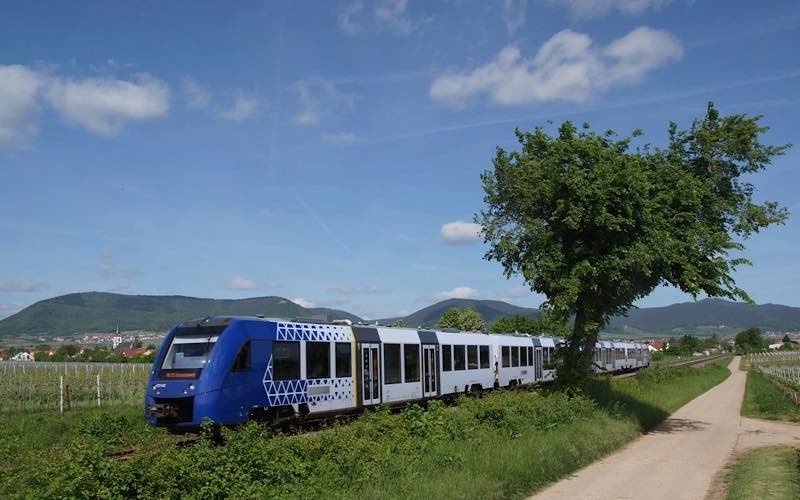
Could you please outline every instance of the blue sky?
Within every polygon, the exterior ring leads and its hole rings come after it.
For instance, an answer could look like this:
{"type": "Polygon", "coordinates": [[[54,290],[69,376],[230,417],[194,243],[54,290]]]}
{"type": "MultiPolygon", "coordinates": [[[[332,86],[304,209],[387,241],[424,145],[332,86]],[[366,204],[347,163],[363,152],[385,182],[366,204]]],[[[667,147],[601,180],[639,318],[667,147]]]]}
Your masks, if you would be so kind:
{"type": "MultiPolygon", "coordinates": [[[[543,301],[526,290],[520,280],[505,280],[498,264],[481,260],[485,249],[469,224],[483,203],[479,174],[489,167],[496,146],[515,147],[513,130],[569,119],[625,133],[642,127],[651,143],[663,143],[670,119],[686,126],[713,99],[723,113],[764,113],[769,143],[800,143],[797,121],[800,99],[800,3],[788,2],[631,0],[449,1],[396,0],[328,2],[140,2],[54,3],[4,2],[0,30],[0,318],[39,300],[64,293],[93,290],[229,298],[278,294],[305,304],[343,308],[368,318],[406,314],[436,300],[453,296],[500,299],[532,307],[543,301]]],[[[755,300],[800,306],[798,255],[800,229],[799,152],[797,146],[756,179],[759,199],[779,201],[795,213],[786,226],[769,229],[749,240],[746,254],[755,264],[736,273],[737,280],[755,300]]],[[[690,299],[679,292],[663,287],[638,304],[650,307],[690,299]]]]}

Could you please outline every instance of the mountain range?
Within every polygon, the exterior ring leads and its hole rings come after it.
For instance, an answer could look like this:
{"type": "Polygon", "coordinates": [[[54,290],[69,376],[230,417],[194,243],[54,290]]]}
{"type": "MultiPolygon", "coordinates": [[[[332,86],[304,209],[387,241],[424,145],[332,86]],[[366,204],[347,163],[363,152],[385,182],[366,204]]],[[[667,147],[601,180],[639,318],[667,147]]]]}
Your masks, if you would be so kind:
{"type": "MultiPolygon", "coordinates": [[[[358,316],[342,310],[323,308],[305,308],[285,298],[272,296],[241,299],[217,299],[171,296],[128,295],[100,292],[69,294],[40,301],[0,321],[0,338],[51,337],[80,333],[113,332],[118,325],[121,330],[165,331],[174,324],[190,319],[218,315],[258,315],[285,318],[348,319],[354,322],[365,321],[358,316]]],[[[707,335],[713,334],[728,335],[750,326],[772,331],[800,331],[800,308],[773,304],[753,305],[716,299],[705,299],[700,301],[674,304],[668,306],[632,309],[627,317],[614,317],[604,331],[606,335],[625,337],[669,336],[686,334],[707,335]]],[[[449,299],[426,307],[404,317],[376,320],[382,325],[400,319],[409,327],[432,327],[447,309],[470,307],[478,311],[488,324],[501,317],[519,315],[532,317],[540,313],[538,309],[521,307],[495,300],[449,299]]]]}

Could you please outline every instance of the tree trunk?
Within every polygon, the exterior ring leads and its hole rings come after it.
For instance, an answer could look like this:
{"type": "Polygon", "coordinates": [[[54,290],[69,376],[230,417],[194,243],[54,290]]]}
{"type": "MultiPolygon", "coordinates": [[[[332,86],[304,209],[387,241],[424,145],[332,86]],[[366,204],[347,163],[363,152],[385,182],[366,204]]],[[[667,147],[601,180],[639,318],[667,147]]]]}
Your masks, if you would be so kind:
{"type": "Polygon", "coordinates": [[[572,333],[568,339],[566,347],[562,352],[562,363],[559,368],[558,377],[559,383],[566,385],[576,385],[583,381],[591,372],[594,354],[594,348],[597,341],[601,321],[597,319],[598,315],[582,309],[576,312],[572,333]]]}

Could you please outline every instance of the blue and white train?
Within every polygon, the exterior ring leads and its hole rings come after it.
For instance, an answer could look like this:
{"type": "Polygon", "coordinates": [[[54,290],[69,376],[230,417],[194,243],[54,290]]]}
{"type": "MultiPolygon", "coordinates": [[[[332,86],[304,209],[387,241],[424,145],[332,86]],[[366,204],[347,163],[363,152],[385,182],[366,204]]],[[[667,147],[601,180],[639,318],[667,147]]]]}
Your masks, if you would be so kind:
{"type": "MultiPolygon", "coordinates": [[[[149,424],[177,428],[196,428],[206,419],[221,425],[240,424],[254,418],[276,423],[296,419],[318,419],[357,411],[380,404],[395,405],[464,393],[478,393],[484,390],[555,380],[557,338],[542,337],[321,323],[252,317],[211,317],[177,325],[166,336],[154,362],[145,397],[146,418],[149,424]]],[[[650,359],[646,344],[603,342],[597,344],[594,368],[597,373],[633,370],[649,365],[650,359]]]]}

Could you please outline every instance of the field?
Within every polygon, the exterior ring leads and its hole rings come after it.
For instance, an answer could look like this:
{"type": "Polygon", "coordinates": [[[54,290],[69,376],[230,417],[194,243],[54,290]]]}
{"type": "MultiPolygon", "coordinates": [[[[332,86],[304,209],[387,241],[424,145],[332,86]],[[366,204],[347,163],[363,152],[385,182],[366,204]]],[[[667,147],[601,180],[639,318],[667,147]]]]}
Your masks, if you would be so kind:
{"type": "Polygon", "coordinates": [[[51,412],[22,414],[22,418],[4,419],[0,425],[1,434],[21,436],[0,445],[0,490],[10,497],[71,497],[80,496],[177,498],[181,496],[283,498],[287,497],[448,498],[516,498],[524,496],[617,449],[665,418],[668,414],[729,376],[726,359],[701,369],[649,369],[627,379],[596,378],[579,391],[528,388],[523,390],[495,392],[481,399],[461,398],[453,408],[434,401],[424,410],[415,404],[396,414],[384,409],[369,412],[351,423],[293,436],[274,435],[256,423],[225,432],[225,445],[219,446],[206,438],[191,446],[173,446],[176,436],[144,426],[140,408],[84,409],[62,416],[51,412]],[[126,460],[114,459],[113,452],[133,450],[126,460]]]}
{"type": "Polygon", "coordinates": [[[0,413],[35,411],[60,411],[62,404],[64,409],[142,404],[147,379],[151,368],[150,364],[98,363],[0,362],[0,413]]]}
{"type": "Polygon", "coordinates": [[[748,500],[752,499],[771,500],[791,500],[800,498],[800,450],[792,447],[777,446],[754,449],[742,456],[731,466],[727,479],[728,500],[748,500]]]}

